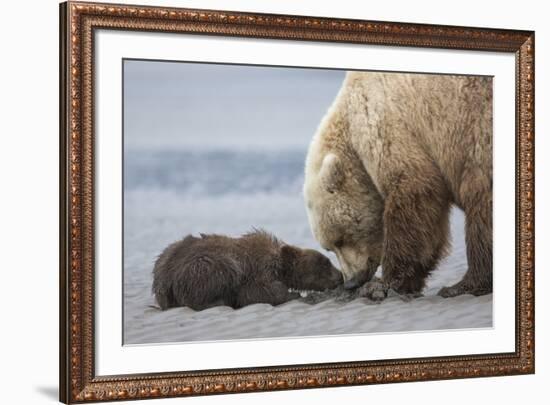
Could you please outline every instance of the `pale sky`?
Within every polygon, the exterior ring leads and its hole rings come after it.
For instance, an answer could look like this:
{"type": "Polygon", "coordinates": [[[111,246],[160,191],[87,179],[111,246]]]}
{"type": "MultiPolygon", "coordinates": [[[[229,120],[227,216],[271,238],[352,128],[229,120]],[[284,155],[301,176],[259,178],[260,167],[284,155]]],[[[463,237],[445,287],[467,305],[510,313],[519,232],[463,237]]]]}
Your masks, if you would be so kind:
{"type": "Polygon", "coordinates": [[[124,66],[125,148],[152,148],[156,149],[234,147],[254,149],[307,147],[321,119],[334,99],[344,79],[345,71],[298,68],[261,67],[249,66],[125,60],[124,66]]]}

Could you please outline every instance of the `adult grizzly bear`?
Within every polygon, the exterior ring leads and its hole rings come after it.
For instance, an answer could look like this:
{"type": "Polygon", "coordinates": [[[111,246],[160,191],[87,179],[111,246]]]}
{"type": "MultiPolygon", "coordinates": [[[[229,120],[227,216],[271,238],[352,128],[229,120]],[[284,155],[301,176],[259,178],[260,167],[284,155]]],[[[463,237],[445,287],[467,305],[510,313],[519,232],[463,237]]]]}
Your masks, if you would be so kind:
{"type": "Polygon", "coordinates": [[[162,309],[179,306],[187,306],[196,310],[200,310],[219,305],[225,305],[237,308],[256,303],[266,303],[277,305],[299,297],[299,293],[289,292],[289,288],[300,290],[320,290],[331,289],[342,283],[342,275],[325,256],[314,250],[302,249],[286,244],[264,231],[255,231],[238,238],[216,235],[202,235],[198,238],[190,235],[166,248],[155,263],[153,289],[157,301],[162,309]]]}
{"type": "Polygon", "coordinates": [[[448,297],[467,293],[479,295],[492,292],[492,78],[471,76],[356,72],[349,72],[338,95],[321,124],[310,146],[306,163],[304,193],[311,227],[316,238],[324,248],[336,252],[348,288],[362,285],[366,296],[379,299],[385,297],[388,287],[405,294],[419,294],[425,285],[425,280],[447,250],[449,229],[448,218],[451,205],[455,204],[465,212],[468,269],[462,280],[453,286],[443,288],[438,294],[448,297]],[[379,264],[382,268],[382,281],[371,280],[379,264]]]}

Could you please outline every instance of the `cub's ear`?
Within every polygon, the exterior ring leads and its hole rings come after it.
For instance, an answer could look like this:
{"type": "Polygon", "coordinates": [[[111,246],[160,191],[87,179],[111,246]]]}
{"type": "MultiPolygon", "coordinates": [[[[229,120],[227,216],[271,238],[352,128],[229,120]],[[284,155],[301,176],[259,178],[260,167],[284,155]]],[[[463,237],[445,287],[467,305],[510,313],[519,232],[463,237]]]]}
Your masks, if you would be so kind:
{"type": "Polygon", "coordinates": [[[283,245],[280,250],[281,256],[283,263],[288,264],[294,263],[300,254],[300,250],[297,248],[293,246],[289,245],[283,245]]]}
{"type": "Polygon", "coordinates": [[[339,190],[343,183],[345,178],[344,172],[340,161],[337,155],[330,153],[324,157],[320,171],[319,176],[322,184],[326,191],[333,193],[339,190]]]}

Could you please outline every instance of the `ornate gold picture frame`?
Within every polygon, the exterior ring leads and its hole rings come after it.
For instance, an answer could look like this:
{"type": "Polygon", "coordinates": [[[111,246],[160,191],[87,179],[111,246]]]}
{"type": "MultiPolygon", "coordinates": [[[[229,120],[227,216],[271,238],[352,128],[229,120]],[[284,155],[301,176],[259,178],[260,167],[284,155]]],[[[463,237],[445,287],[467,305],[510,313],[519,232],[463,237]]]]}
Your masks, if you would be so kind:
{"type": "Polygon", "coordinates": [[[60,236],[60,401],[68,403],[136,399],[310,388],[524,374],[534,373],[535,348],[534,327],[534,93],[535,89],[534,32],[522,31],[294,16],[91,3],[67,2],[60,5],[60,236]],[[144,374],[100,375],[96,374],[95,281],[95,164],[94,111],[94,35],[99,30],[211,35],[215,36],[391,46],[508,53],[515,56],[515,112],[515,163],[515,196],[515,221],[515,351],[440,357],[425,357],[384,360],[357,359],[350,362],[299,364],[245,368],[230,368],[196,371],[192,370],[144,374]]]}

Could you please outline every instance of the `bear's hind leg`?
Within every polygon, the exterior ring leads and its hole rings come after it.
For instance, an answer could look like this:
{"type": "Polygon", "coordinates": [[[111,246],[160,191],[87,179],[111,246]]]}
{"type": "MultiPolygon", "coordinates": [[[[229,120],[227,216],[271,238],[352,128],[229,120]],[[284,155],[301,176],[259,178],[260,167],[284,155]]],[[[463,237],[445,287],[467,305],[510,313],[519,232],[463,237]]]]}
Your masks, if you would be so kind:
{"type": "Polygon", "coordinates": [[[186,306],[199,311],[212,307],[221,305],[234,306],[235,298],[235,292],[241,280],[239,265],[230,258],[223,256],[217,253],[202,253],[198,252],[185,258],[185,260],[178,264],[180,268],[175,271],[174,280],[172,287],[172,294],[177,302],[177,306],[186,306]]]}
{"type": "Polygon", "coordinates": [[[466,218],[465,228],[468,269],[462,280],[453,286],[442,288],[438,294],[444,297],[451,297],[463,294],[484,295],[492,292],[492,187],[489,179],[479,169],[474,171],[466,171],[460,189],[460,195],[466,218]]]}
{"type": "Polygon", "coordinates": [[[426,278],[437,264],[448,246],[450,198],[445,183],[434,168],[430,166],[429,170],[419,172],[427,174],[422,179],[412,178],[402,175],[398,182],[386,198],[384,216],[384,238],[382,262],[383,275],[382,282],[399,293],[417,297],[424,287],[426,278]]]}

